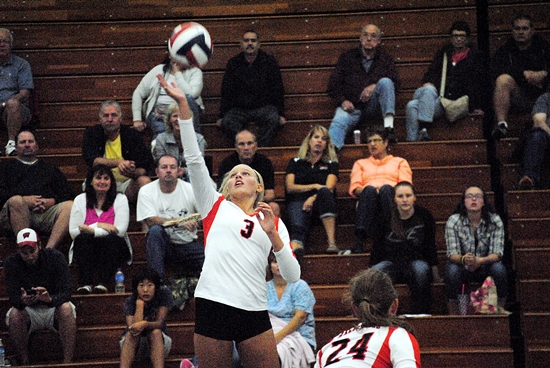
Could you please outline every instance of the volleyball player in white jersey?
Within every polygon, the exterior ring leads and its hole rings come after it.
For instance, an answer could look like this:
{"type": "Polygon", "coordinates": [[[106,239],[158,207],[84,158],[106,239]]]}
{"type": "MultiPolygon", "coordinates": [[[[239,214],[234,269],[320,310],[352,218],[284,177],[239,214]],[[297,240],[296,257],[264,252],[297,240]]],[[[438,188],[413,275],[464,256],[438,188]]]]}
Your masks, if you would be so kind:
{"type": "Polygon", "coordinates": [[[276,345],[267,310],[267,288],[265,280],[269,252],[273,250],[283,278],[289,282],[299,281],[300,267],[291,250],[288,232],[282,221],[274,216],[270,206],[262,201],[264,189],[261,175],[247,165],[238,165],[233,168],[222,185],[222,194],[215,191],[195,137],[192,118],[184,93],[174,84],[170,85],[159,75],[161,86],[179,104],[180,130],[184,154],[190,174],[192,186],[203,221],[205,245],[205,261],[195,293],[195,333],[194,338],[195,350],[200,368],[220,368],[231,367],[233,346],[235,340],[244,367],[271,368],[279,366],[276,345]]]}
{"type": "Polygon", "coordinates": [[[359,273],[351,279],[349,290],[346,297],[351,304],[354,313],[360,321],[359,325],[341,333],[335,337],[318,352],[315,368],[322,368],[330,366],[330,368],[421,368],[419,347],[416,339],[412,333],[412,327],[405,321],[395,316],[398,306],[397,293],[393,286],[390,278],[380,270],[369,269],[359,273]]]}

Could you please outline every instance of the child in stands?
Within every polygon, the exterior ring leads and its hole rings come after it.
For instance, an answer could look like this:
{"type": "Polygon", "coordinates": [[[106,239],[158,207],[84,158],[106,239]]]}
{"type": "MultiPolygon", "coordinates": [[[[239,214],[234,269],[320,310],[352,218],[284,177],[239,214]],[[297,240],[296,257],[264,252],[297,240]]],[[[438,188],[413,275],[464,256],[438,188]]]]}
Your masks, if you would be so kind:
{"type": "Polygon", "coordinates": [[[127,327],[123,334],[120,342],[121,350],[121,368],[130,368],[136,355],[140,358],[147,354],[150,358],[154,368],[164,368],[164,360],[168,355],[173,341],[167,334],[165,319],[174,302],[170,290],[160,284],[160,277],[156,271],[150,268],[141,268],[132,279],[132,295],[126,299],[123,309],[126,319],[127,327]]]}

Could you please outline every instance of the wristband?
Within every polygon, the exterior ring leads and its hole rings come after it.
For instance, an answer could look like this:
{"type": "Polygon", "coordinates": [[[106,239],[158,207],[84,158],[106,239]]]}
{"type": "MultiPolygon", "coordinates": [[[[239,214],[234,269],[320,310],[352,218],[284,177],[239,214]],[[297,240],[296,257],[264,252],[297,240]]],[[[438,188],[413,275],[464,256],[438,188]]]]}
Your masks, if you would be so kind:
{"type": "Polygon", "coordinates": [[[461,257],[461,264],[463,264],[464,266],[465,262],[464,264],[465,255],[461,257]]]}

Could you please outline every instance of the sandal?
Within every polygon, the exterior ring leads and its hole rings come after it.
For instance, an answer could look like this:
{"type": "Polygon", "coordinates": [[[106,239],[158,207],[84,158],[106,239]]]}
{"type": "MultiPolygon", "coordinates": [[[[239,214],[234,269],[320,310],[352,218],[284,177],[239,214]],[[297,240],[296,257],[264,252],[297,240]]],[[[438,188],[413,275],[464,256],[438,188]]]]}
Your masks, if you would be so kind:
{"type": "Polygon", "coordinates": [[[335,244],[336,243],[330,243],[326,251],[326,253],[331,254],[337,254],[341,251],[340,250],[335,244]]]}

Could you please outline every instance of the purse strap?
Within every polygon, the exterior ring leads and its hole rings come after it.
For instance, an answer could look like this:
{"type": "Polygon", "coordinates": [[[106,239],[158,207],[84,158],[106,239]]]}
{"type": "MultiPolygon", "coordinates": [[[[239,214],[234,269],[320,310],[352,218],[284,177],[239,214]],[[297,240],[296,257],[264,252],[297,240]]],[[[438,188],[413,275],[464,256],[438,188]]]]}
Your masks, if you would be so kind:
{"type": "Polygon", "coordinates": [[[444,97],[445,86],[446,82],[447,66],[447,55],[448,54],[444,53],[443,62],[442,73],[440,89],[440,97],[444,97]]]}

